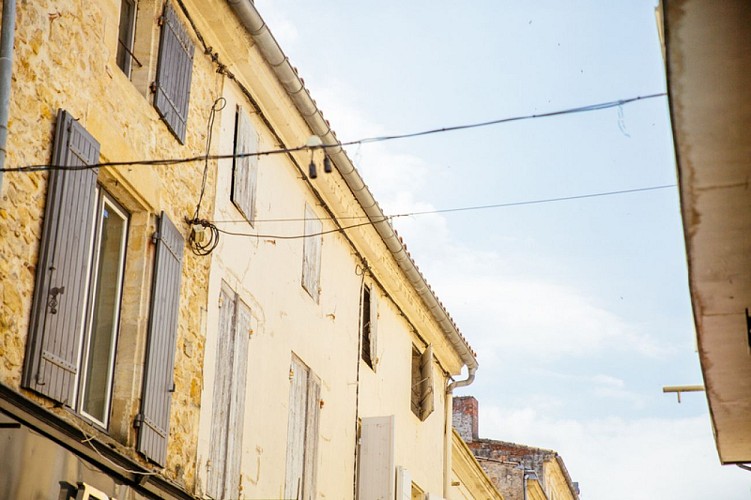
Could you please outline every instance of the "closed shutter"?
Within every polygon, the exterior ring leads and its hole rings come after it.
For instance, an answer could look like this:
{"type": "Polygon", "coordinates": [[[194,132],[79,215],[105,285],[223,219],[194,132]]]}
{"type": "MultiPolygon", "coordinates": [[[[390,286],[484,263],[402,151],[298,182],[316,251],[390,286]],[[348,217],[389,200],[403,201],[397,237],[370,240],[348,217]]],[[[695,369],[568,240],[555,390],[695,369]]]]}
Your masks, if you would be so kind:
{"type": "Polygon", "coordinates": [[[223,493],[225,474],[225,462],[227,457],[229,412],[230,412],[230,390],[231,366],[226,362],[232,351],[232,338],[234,330],[235,314],[234,292],[230,290],[224,285],[220,293],[219,306],[219,325],[217,335],[216,367],[214,382],[211,430],[210,469],[208,479],[207,488],[209,495],[216,499],[223,498],[223,493]]]}
{"type": "Polygon", "coordinates": [[[96,185],[98,169],[71,170],[64,167],[76,167],[98,163],[99,143],[66,111],[60,110],[58,114],[52,164],[62,169],[50,171],[46,205],[37,272],[23,385],[68,406],[72,403],[77,374],[89,278],[96,185]]]}
{"type": "Polygon", "coordinates": [[[181,143],[185,142],[193,64],[194,45],[170,4],[168,2],[163,12],[155,87],[154,105],[168,127],[181,143]]]}
{"type": "Polygon", "coordinates": [[[377,288],[373,286],[370,293],[370,327],[369,332],[370,342],[369,344],[371,365],[374,370],[376,369],[378,361],[377,350],[377,336],[378,314],[378,293],[377,288]]]}
{"type": "Polygon", "coordinates": [[[433,350],[430,344],[422,354],[420,360],[420,373],[421,377],[420,386],[420,417],[423,421],[434,411],[433,370],[433,350]]]}
{"type": "Polygon", "coordinates": [[[303,262],[302,285],[317,302],[319,298],[319,286],[321,259],[322,224],[310,206],[306,205],[305,218],[305,223],[303,251],[303,262]]]}
{"type": "Polygon", "coordinates": [[[248,306],[237,298],[235,308],[235,315],[234,342],[232,351],[226,360],[231,356],[233,371],[231,385],[231,394],[225,483],[225,494],[227,498],[239,498],[244,419],[249,339],[249,335],[251,327],[251,312],[248,306]]]}
{"type": "Polygon", "coordinates": [[[150,313],[148,339],[144,372],[143,391],[139,418],[140,428],[138,440],[138,450],[148,458],[161,466],[165,466],[168,439],[171,396],[174,389],[173,372],[178,320],[184,238],[163,211],[160,217],[156,238],[156,249],[150,313]]]}
{"type": "Polygon", "coordinates": [[[361,428],[358,476],[358,500],[391,500],[395,498],[395,416],[363,418],[361,428]]]}
{"type": "Polygon", "coordinates": [[[309,373],[308,379],[305,445],[305,454],[304,473],[303,496],[304,500],[315,500],[316,496],[316,488],[320,413],[320,397],[321,387],[320,380],[314,373],[309,373]]]}
{"type": "MultiPolygon", "coordinates": [[[[258,156],[236,157],[233,163],[233,171],[231,200],[249,222],[253,223],[255,216],[255,203],[258,163],[258,156]]],[[[259,147],[259,136],[253,128],[248,114],[238,105],[236,117],[235,146],[234,155],[257,152],[259,147]]]]}
{"type": "Polygon", "coordinates": [[[305,432],[308,378],[307,368],[297,358],[293,358],[291,366],[291,381],[289,399],[285,485],[285,499],[292,499],[301,500],[303,491],[303,477],[305,462],[305,432]]]}

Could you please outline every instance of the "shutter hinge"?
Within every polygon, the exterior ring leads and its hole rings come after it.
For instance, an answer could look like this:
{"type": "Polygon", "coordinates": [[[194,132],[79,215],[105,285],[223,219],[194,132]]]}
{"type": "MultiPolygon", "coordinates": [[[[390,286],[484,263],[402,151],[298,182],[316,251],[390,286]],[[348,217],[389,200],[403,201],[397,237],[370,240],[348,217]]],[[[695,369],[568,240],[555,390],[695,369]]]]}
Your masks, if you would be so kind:
{"type": "Polygon", "coordinates": [[[175,388],[176,388],[174,381],[173,381],[169,390],[168,391],[168,392],[173,393],[175,392],[175,388]]]}
{"type": "Polygon", "coordinates": [[[149,86],[149,89],[151,93],[156,93],[157,89],[157,85],[156,82],[152,82],[149,86]]]}
{"type": "Polygon", "coordinates": [[[161,237],[160,233],[158,231],[153,233],[151,240],[153,244],[157,244],[161,237]]]}
{"type": "Polygon", "coordinates": [[[165,17],[166,16],[162,15],[158,18],[157,22],[158,26],[162,26],[166,21],[165,17]]]}
{"type": "Polygon", "coordinates": [[[144,420],[144,417],[142,413],[140,413],[135,416],[133,424],[134,428],[140,428],[144,420]]]}

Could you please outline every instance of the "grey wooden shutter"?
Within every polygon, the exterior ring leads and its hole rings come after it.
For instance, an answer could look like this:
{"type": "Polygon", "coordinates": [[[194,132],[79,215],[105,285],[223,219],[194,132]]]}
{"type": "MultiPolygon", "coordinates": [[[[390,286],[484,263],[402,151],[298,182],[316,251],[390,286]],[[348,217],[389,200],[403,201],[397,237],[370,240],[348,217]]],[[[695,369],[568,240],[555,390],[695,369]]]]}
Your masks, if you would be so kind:
{"type": "Polygon", "coordinates": [[[361,428],[358,471],[358,500],[390,500],[395,498],[395,416],[391,416],[363,418],[361,428]]]}
{"type": "Polygon", "coordinates": [[[94,211],[96,200],[96,184],[98,169],[70,170],[64,167],[76,167],[97,163],[99,158],[99,143],[66,111],[60,110],[58,114],[52,164],[63,168],[50,172],[41,244],[38,263],[23,385],[71,407],[78,370],[79,355],[88,288],[94,211]]]}
{"type": "MultiPolygon", "coordinates": [[[[255,203],[258,163],[258,156],[247,156],[245,157],[235,157],[233,163],[233,170],[231,200],[249,222],[253,223],[255,216],[255,203]]],[[[259,140],[258,133],[254,130],[249,117],[242,107],[238,106],[236,116],[235,144],[234,155],[257,152],[259,147],[259,140]]]]}
{"type": "Polygon", "coordinates": [[[228,429],[230,406],[230,388],[231,366],[227,364],[228,357],[232,355],[232,344],[235,319],[235,310],[234,293],[223,282],[219,302],[219,322],[217,334],[216,363],[214,382],[211,433],[210,469],[208,477],[207,488],[209,495],[216,499],[223,498],[224,490],[228,440],[228,429]]]}
{"type": "Polygon", "coordinates": [[[290,386],[287,441],[285,488],[285,499],[301,499],[304,485],[303,480],[305,461],[305,427],[306,419],[308,378],[307,367],[297,359],[293,357],[291,366],[292,378],[290,386]]]}
{"type": "Polygon", "coordinates": [[[434,410],[433,373],[433,350],[430,344],[422,354],[420,360],[420,374],[421,378],[420,385],[420,416],[421,420],[425,420],[434,410]]]}
{"type": "Polygon", "coordinates": [[[319,298],[320,269],[321,265],[322,224],[310,206],[306,205],[304,234],[306,235],[303,245],[303,262],[302,285],[317,302],[319,298]]]}
{"type": "Polygon", "coordinates": [[[148,458],[161,466],[165,466],[169,428],[171,394],[174,389],[173,375],[174,359],[177,332],[184,243],[183,237],[164,212],[161,213],[156,237],[156,248],[148,336],[141,406],[141,413],[138,419],[140,426],[137,449],[148,458]]]}
{"type": "Polygon", "coordinates": [[[162,117],[169,128],[179,141],[184,144],[189,107],[189,102],[193,63],[194,46],[185,29],[178,19],[174,9],[167,2],[162,18],[158,62],[155,85],[154,106],[162,117]]]}
{"type": "Polygon", "coordinates": [[[305,455],[303,489],[303,500],[315,500],[316,496],[316,488],[319,432],[320,410],[320,394],[321,388],[320,379],[312,372],[308,374],[307,397],[305,444],[305,455]]]}

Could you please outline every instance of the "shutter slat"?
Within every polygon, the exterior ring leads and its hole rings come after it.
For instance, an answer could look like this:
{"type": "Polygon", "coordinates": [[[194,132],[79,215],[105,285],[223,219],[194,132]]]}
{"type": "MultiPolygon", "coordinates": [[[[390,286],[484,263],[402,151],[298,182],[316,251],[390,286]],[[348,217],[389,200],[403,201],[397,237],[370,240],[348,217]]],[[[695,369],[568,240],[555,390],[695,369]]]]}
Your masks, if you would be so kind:
{"type": "Polygon", "coordinates": [[[164,21],[161,31],[157,71],[155,84],[156,88],[154,99],[154,105],[172,133],[184,144],[189,107],[190,88],[192,77],[194,46],[184,27],[178,19],[175,11],[168,2],[163,13],[164,21]]]}
{"type": "MultiPolygon", "coordinates": [[[[257,178],[258,156],[240,157],[235,157],[233,163],[233,177],[231,199],[238,209],[249,222],[253,223],[255,216],[255,198],[257,178]]],[[[251,123],[248,114],[238,105],[236,115],[235,146],[234,155],[257,152],[259,148],[259,138],[251,123]]]]}
{"type": "Polygon", "coordinates": [[[293,358],[291,366],[292,374],[292,380],[290,385],[286,464],[285,489],[285,499],[296,499],[300,500],[303,486],[304,458],[305,452],[305,416],[307,405],[307,367],[300,362],[297,358],[293,358]]]}
{"type": "Polygon", "coordinates": [[[235,332],[232,359],[233,372],[232,376],[231,393],[232,397],[230,406],[228,443],[227,450],[227,468],[225,484],[225,493],[228,498],[239,498],[244,419],[249,341],[249,334],[251,326],[251,312],[248,306],[238,298],[236,302],[235,318],[235,332]]]}
{"type": "Polygon", "coordinates": [[[182,236],[163,211],[159,220],[152,291],[152,297],[147,348],[145,364],[141,413],[142,420],[138,440],[138,451],[157,464],[165,466],[166,457],[174,363],[182,270],[183,244],[182,236]]]}
{"type": "Polygon", "coordinates": [[[374,285],[370,291],[370,308],[369,343],[369,351],[372,369],[376,370],[378,361],[377,352],[377,337],[378,315],[378,294],[377,289],[374,285]]]}
{"type": "Polygon", "coordinates": [[[315,374],[310,373],[308,377],[307,392],[307,402],[306,419],[304,476],[303,495],[304,500],[315,500],[316,496],[316,485],[318,454],[319,426],[320,414],[320,397],[321,385],[320,380],[315,374]]]}
{"type": "MultiPolygon", "coordinates": [[[[30,326],[30,339],[24,373],[23,385],[66,405],[71,405],[77,375],[87,296],[89,267],[98,169],[70,170],[64,168],[50,172],[47,197],[30,326]],[[64,288],[63,292],[56,295],[57,305],[55,314],[50,306],[51,290],[64,288]]],[[[63,167],[73,167],[94,164],[99,160],[99,144],[68,112],[60,110],[58,114],[52,164],[63,167]]]]}
{"type": "Polygon", "coordinates": [[[422,354],[420,360],[420,374],[421,378],[420,385],[420,417],[423,421],[434,411],[433,374],[433,352],[432,345],[428,345],[422,354]]]}

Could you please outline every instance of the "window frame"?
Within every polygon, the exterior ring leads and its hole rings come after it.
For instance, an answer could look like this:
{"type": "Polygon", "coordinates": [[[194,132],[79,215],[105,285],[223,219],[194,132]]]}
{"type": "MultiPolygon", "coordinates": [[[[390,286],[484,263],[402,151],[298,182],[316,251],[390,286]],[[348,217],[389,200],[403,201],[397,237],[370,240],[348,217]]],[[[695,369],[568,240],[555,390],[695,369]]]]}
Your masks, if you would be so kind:
{"type": "Polygon", "coordinates": [[[133,61],[140,64],[135,57],[134,52],[135,46],[136,24],[138,5],[138,0],[121,0],[121,5],[119,22],[118,27],[118,43],[116,53],[116,65],[122,70],[126,77],[130,79],[132,74],[132,65],[133,61]],[[128,16],[124,17],[126,4],[128,7],[128,16]],[[123,30],[126,34],[127,40],[123,41],[123,30]]]}
{"type": "Polygon", "coordinates": [[[123,286],[127,254],[130,214],[105,190],[100,186],[96,186],[96,202],[94,208],[95,218],[92,233],[92,250],[87,263],[89,273],[86,293],[87,299],[82,326],[83,331],[80,337],[80,341],[77,379],[74,388],[74,404],[73,408],[76,412],[100,427],[107,429],[109,424],[116,364],[117,343],[119,338],[123,286]],[[90,367],[88,359],[91,348],[92,335],[94,324],[94,315],[97,304],[96,288],[98,283],[99,253],[102,241],[103,210],[108,206],[124,220],[118,257],[118,270],[115,308],[109,353],[105,400],[104,421],[84,411],[84,402],[87,395],[86,386],[86,381],[90,367]]]}

